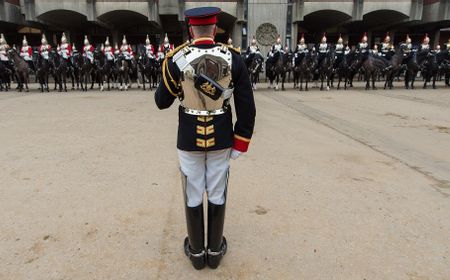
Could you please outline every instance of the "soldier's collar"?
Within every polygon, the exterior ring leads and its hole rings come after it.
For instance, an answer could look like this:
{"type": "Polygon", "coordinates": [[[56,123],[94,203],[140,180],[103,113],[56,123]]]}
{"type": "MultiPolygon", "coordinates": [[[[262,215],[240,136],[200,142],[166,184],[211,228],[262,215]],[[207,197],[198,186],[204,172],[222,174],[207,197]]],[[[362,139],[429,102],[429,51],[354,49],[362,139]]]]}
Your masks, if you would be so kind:
{"type": "Polygon", "coordinates": [[[215,44],[215,42],[213,38],[207,37],[202,37],[198,38],[194,40],[193,40],[192,44],[195,45],[200,45],[211,44],[215,44]]]}

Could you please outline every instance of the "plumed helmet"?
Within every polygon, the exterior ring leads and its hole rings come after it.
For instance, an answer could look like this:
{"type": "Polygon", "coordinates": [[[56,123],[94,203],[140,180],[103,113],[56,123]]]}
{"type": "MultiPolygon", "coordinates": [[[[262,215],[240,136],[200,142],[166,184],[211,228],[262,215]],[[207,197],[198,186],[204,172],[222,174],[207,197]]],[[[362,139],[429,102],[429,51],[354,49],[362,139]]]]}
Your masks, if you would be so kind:
{"type": "Polygon", "coordinates": [[[229,37],[227,41],[228,46],[229,45],[232,45],[233,41],[231,37],[229,37]]]}
{"type": "Polygon", "coordinates": [[[105,47],[103,43],[101,45],[101,50],[103,51],[105,47]]]}
{"type": "Polygon", "coordinates": [[[60,45],[58,43],[57,47],[57,51],[60,51],[61,49],[60,45]]]}
{"type": "Polygon", "coordinates": [[[167,35],[167,33],[165,33],[164,44],[168,44],[169,43],[169,39],[167,35]]]}
{"type": "Polygon", "coordinates": [[[105,46],[110,46],[109,36],[106,37],[105,46]]]}
{"type": "Polygon", "coordinates": [[[84,40],[84,45],[88,45],[89,43],[89,41],[87,35],[85,35],[84,40]]]}
{"type": "Polygon", "coordinates": [[[42,35],[41,43],[44,44],[48,44],[45,34],[42,35]]]}
{"type": "Polygon", "coordinates": [[[423,42],[424,44],[428,44],[430,40],[429,36],[428,38],[428,33],[426,33],[424,37],[423,42]]]}
{"type": "Polygon", "coordinates": [[[440,50],[441,48],[440,44],[439,46],[438,44],[436,47],[436,50],[440,50]]]}
{"type": "Polygon", "coordinates": [[[304,44],[305,42],[304,34],[302,33],[300,40],[299,39],[300,44],[304,44]]]}
{"type": "Polygon", "coordinates": [[[145,41],[146,45],[150,45],[150,41],[148,33],[146,36],[146,40],[145,41]]]}
{"type": "Polygon", "coordinates": [[[364,43],[368,41],[368,39],[366,31],[363,35],[362,39],[360,40],[364,43]]]}
{"type": "Polygon", "coordinates": [[[62,44],[67,43],[67,39],[65,34],[64,31],[61,38],[61,42],[62,44]]]}
{"type": "Polygon", "coordinates": [[[72,51],[76,52],[77,51],[75,43],[73,43],[72,46],[72,51]]]}
{"type": "Polygon", "coordinates": [[[254,35],[251,41],[251,44],[254,45],[258,44],[257,43],[255,36],[254,35]]]}
{"type": "Polygon", "coordinates": [[[323,35],[321,39],[321,41],[322,43],[326,43],[327,42],[326,33],[323,33],[323,35]]]}
{"type": "Polygon", "coordinates": [[[28,46],[28,43],[25,35],[24,35],[22,43],[23,46],[28,46]]]}
{"type": "Polygon", "coordinates": [[[409,38],[409,34],[407,34],[406,37],[406,43],[411,43],[412,42],[410,36],[409,38]]]}
{"type": "Polygon", "coordinates": [[[391,39],[390,37],[390,33],[388,32],[387,32],[385,37],[384,40],[385,43],[389,43],[391,39]]]}
{"type": "Polygon", "coordinates": [[[127,40],[125,35],[123,35],[122,44],[125,44],[123,45],[127,44],[127,40]]]}
{"type": "Polygon", "coordinates": [[[281,38],[279,34],[276,40],[276,43],[279,44],[281,44],[281,38]]]}
{"type": "Polygon", "coordinates": [[[2,34],[4,33],[0,34],[0,45],[3,44],[7,44],[4,34],[2,34]]]}
{"type": "Polygon", "coordinates": [[[118,47],[118,43],[116,41],[115,46],[116,50],[118,47]]]}
{"type": "Polygon", "coordinates": [[[343,39],[340,33],[337,43],[340,44],[344,43],[343,42],[343,39]]]}
{"type": "Polygon", "coordinates": [[[374,50],[378,50],[378,45],[376,43],[373,48],[374,50]]]}

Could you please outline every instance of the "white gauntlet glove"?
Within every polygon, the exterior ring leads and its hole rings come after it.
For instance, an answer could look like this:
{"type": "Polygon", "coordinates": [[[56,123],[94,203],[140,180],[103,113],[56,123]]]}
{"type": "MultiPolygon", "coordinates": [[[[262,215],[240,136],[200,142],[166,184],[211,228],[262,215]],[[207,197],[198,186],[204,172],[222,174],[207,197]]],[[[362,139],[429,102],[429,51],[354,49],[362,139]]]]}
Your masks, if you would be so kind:
{"type": "Polygon", "coordinates": [[[230,158],[234,160],[238,158],[238,157],[243,153],[237,150],[233,149],[231,151],[230,158]]]}

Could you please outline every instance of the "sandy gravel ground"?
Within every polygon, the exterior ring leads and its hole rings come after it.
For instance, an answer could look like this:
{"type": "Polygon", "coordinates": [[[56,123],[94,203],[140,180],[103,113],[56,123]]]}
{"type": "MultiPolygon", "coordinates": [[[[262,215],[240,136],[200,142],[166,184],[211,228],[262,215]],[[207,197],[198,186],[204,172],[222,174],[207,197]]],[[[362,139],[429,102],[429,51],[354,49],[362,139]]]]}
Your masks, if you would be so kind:
{"type": "Polygon", "coordinates": [[[185,224],[175,145],[177,124],[176,107],[159,112],[153,102],[153,93],[138,91],[103,93],[0,93],[0,280],[45,279],[343,279],[450,280],[450,90],[441,88],[437,90],[417,90],[369,91],[360,90],[300,93],[296,91],[276,92],[261,90],[256,91],[257,125],[249,153],[232,163],[225,233],[229,242],[229,251],[218,270],[195,271],[182,253],[185,224]]]}

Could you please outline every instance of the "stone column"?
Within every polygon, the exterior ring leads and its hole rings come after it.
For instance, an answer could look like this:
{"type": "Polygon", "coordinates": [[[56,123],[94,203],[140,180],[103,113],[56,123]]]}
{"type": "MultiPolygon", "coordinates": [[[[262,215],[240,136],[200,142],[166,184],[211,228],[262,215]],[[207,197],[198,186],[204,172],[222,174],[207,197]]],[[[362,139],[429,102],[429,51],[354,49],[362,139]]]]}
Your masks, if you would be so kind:
{"type": "MultiPolygon", "coordinates": [[[[433,44],[432,45],[434,49],[440,42],[440,31],[439,29],[435,31],[433,41],[432,40],[433,44]]],[[[441,47],[442,49],[442,46],[441,47]]]]}

